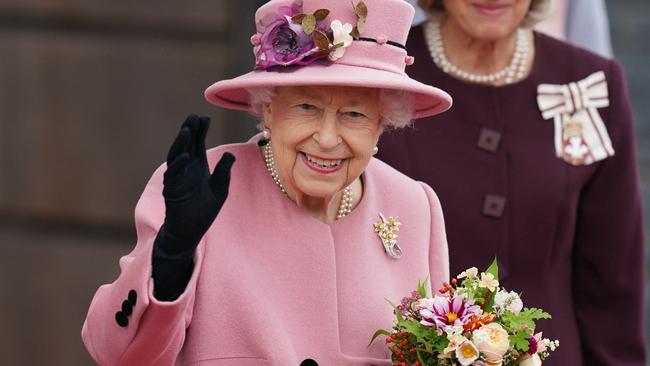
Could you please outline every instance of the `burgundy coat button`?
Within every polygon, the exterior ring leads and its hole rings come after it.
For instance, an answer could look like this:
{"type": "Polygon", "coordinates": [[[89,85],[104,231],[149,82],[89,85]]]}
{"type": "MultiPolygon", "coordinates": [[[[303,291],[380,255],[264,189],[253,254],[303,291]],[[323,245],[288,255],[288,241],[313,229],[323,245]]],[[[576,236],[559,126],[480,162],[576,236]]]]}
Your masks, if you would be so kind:
{"type": "Polygon", "coordinates": [[[318,366],[318,363],[312,359],[306,359],[301,362],[300,366],[318,366]]]}
{"type": "Polygon", "coordinates": [[[482,213],[486,216],[494,218],[500,218],[503,216],[506,202],[506,198],[500,195],[494,194],[487,194],[485,197],[483,206],[482,213]]]}
{"type": "Polygon", "coordinates": [[[482,128],[480,133],[479,138],[477,145],[482,150],[493,153],[497,152],[500,143],[501,137],[501,132],[487,128],[482,128]]]}

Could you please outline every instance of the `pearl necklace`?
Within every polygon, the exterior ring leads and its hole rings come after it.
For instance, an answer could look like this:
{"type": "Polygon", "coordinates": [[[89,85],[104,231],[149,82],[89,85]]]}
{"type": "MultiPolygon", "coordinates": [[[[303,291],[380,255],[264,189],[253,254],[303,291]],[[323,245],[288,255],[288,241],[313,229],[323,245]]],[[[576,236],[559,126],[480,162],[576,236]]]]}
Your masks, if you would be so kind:
{"type": "Polygon", "coordinates": [[[447,74],[451,74],[461,79],[476,83],[492,83],[504,80],[504,84],[510,84],[523,79],[527,70],[529,47],[525,30],[517,29],[515,51],[509,65],[503,69],[491,74],[474,74],[461,69],[449,61],[445,53],[439,22],[433,20],[426,23],[424,27],[427,44],[430,52],[435,64],[447,74]]]}
{"type": "MultiPolygon", "coordinates": [[[[271,144],[272,143],[268,142],[261,148],[263,154],[266,167],[272,178],[284,195],[288,194],[280,179],[276,169],[271,144]]],[[[337,219],[340,219],[348,215],[352,210],[353,191],[350,185],[343,190],[337,213],[337,219]]]]}

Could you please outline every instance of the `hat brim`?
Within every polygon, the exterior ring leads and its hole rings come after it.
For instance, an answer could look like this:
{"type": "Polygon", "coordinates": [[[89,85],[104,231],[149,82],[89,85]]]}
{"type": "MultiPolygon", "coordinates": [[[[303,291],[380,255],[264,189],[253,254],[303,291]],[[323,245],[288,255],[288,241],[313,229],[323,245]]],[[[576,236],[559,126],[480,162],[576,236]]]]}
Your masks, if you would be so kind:
{"type": "Polygon", "coordinates": [[[423,118],[444,112],[452,106],[452,98],[442,90],[422,83],[410,78],[406,75],[372,68],[335,63],[329,64],[314,64],[304,67],[291,67],[268,70],[256,70],[233,79],[218,81],[206,89],[205,96],[210,103],[230,109],[245,110],[249,109],[249,96],[247,89],[274,87],[305,86],[342,86],[400,90],[411,93],[413,97],[414,118],[423,118]]]}

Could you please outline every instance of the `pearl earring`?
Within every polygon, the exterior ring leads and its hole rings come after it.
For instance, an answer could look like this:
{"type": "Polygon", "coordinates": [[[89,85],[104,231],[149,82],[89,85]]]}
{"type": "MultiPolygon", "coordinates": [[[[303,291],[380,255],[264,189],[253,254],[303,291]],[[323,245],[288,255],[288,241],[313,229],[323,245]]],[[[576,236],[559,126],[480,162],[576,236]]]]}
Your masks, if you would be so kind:
{"type": "Polygon", "coordinates": [[[376,155],[377,154],[379,150],[378,146],[375,146],[373,149],[372,155],[376,155]]]}
{"type": "Polygon", "coordinates": [[[262,135],[265,140],[270,140],[271,136],[271,132],[268,128],[264,128],[262,135]]]}

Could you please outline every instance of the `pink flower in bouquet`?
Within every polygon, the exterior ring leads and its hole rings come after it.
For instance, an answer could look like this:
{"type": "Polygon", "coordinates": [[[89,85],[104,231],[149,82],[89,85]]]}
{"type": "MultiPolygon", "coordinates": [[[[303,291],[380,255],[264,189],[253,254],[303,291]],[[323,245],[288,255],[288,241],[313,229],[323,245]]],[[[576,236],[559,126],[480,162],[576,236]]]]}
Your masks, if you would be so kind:
{"type": "Polygon", "coordinates": [[[414,303],[417,308],[417,304],[421,297],[417,291],[413,291],[410,295],[402,298],[401,303],[397,306],[397,310],[401,313],[402,317],[407,318],[411,318],[411,310],[416,310],[413,305],[414,303]]]}
{"type": "Polygon", "coordinates": [[[543,335],[543,333],[541,332],[536,334],[531,338],[529,340],[529,345],[530,347],[528,352],[531,356],[532,355],[546,351],[546,347],[542,339],[543,335]]]}
{"type": "Polygon", "coordinates": [[[454,297],[450,298],[436,295],[434,299],[425,299],[426,301],[420,301],[420,306],[419,313],[422,318],[420,323],[426,326],[434,326],[443,331],[455,326],[462,326],[470,320],[473,315],[480,315],[481,310],[479,306],[475,305],[471,302],[466,301],[459,297],[454,297]]]}

